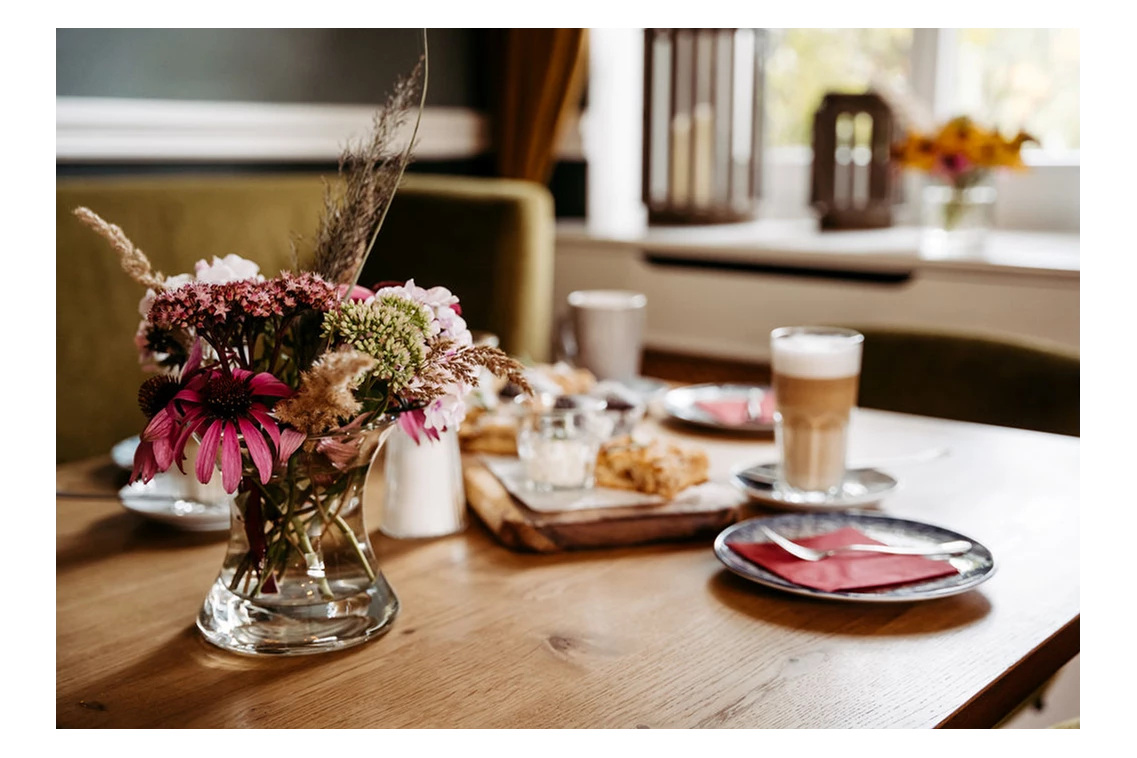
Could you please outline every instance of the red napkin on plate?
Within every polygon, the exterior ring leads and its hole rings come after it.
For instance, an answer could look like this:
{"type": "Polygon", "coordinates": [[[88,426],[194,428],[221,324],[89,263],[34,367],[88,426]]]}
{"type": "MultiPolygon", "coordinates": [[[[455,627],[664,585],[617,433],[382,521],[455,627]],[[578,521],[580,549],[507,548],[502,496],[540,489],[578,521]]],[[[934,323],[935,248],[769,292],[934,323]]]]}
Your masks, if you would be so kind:
{"type": "MultiPolygon", "coordinates": [[[[874,588],[907,583],[957,574],[957,570],[949,562],[916,556],[890,555],[865,552],[853,552],[837,555],[815,562],[799,559],[773,543],[728,543],[728,547],[736,553],[783,578],[800,585],[829,592],[835,591],[874,588]]],[[[833,532],[806,538],[794,538],[795,542],[812,548],[824,550],[851,544],[884,544],[868,537],[855,528],[845,527],[833,532]]]]}
{"type": "Polygon", "coordinates": [[[771,421],[773,417],[774,405],[774,395],[770,392],[765,392],[761,398],[758,418],[752,418],[748,417],[748,401],[744,398],[726,398],[718,400],[706,400],[696,401],[696,407],[715,418],[718,422],[726,425],[739,426],[758,421],[771,421]]]}

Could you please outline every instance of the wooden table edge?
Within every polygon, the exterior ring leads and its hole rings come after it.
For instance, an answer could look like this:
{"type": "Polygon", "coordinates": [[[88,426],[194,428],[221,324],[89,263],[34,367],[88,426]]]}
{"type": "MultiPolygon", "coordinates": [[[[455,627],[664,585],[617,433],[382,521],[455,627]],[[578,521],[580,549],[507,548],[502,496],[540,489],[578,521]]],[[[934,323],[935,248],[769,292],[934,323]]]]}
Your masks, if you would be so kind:
{"type": "Polygon", "coordinates": [[[1080,613],[1039,645],[1033,651],[939,724],[937,728],[984,729],[994,727],[1034,693],[1080,652],[1080,613]]]}

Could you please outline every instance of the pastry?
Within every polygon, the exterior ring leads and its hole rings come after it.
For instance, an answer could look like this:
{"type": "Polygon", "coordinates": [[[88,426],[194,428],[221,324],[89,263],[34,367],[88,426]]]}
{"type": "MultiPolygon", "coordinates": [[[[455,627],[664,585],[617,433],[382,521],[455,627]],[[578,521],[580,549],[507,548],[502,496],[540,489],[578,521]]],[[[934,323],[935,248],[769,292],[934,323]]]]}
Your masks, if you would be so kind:
{"type": "Polygon", "coordinates": [[[708,480],[709,460],[703,451],[658,441],[643,443],[634,441],[631,436],[625,435],[608,441],[602,446],[597,458],[595,481],[598,486],[632,490],[658,495],[669,500],[685,489],[708,480]]]}
{"type": "Polygon", "coordinates": [[[458,436],[460,447],[463,451],[502,455],[516,455],[517,416],[475,408],[471,408],[459,429],[458,436]]]}
{"type": "Polygon", "coordinates": [[[572,395],[588,393],[596,383],[596,377],[588,369],[576,368],[562,362],[554,364],[541,364],[526,370],[526,376],[535,392],[539,393],[572,395]]]}

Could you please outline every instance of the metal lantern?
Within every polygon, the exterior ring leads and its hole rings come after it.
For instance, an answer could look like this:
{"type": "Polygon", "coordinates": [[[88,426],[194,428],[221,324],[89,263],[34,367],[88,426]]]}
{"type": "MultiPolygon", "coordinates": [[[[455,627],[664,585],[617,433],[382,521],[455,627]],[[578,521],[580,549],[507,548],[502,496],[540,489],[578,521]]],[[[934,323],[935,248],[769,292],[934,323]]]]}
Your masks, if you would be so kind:
{"type": "Polygon", "coordinates": [[[814,117],[811,203],[819,215],[821,229],[862,229],[888,227],[892,222],[893,193],[890,148],[894,123],[892,110],[878,93],[825,95],[814,117]]]}
{"type": "Polygon", "coordinates": [[[649,224],[696,224],[735,222],[755,218],[761,187],[763,123],[765,31],[760,29],[645,29],[645,40],[642,198],[648,209],[649,224]]]}

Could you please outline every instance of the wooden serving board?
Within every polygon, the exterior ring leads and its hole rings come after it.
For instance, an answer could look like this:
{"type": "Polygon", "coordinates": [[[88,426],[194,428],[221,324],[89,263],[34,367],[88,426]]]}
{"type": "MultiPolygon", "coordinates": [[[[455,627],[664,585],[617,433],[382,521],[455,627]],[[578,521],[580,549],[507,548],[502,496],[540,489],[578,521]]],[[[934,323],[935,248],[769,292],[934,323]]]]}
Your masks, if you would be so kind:
{"type": "Polygon", "coordinates": [[[669,503],[547,513],[539,513],[528,508],[509,493],[498,479],[475,455],[464,459],[464,477],[468,505],[502,544],[512,549],[524,551],[549,552],[578,549],[622,546],[683,539],[716,534],[739,518],[739,505],[725,506],[711,504],[669,503]]]}
{"type": "MultiPolygon", "coordinates": [[[[699,503],[679,501],[656,505],[642,505],[549,513],[532,511],[512,495],[476,454],[463,455],[464,480],[468,505],[500,543],[514,550],[550,553],[569,550],[615,547],[713,536],[739,519],[753,514],[754,505],[699,503]]],[[[724,481],[732,465],[771,455],[772,441],[729,435],[704,434],[686,427],[649,419],[644,423],[655,436],[705,450],[710,458],[712,480],[724,481]]]]}

